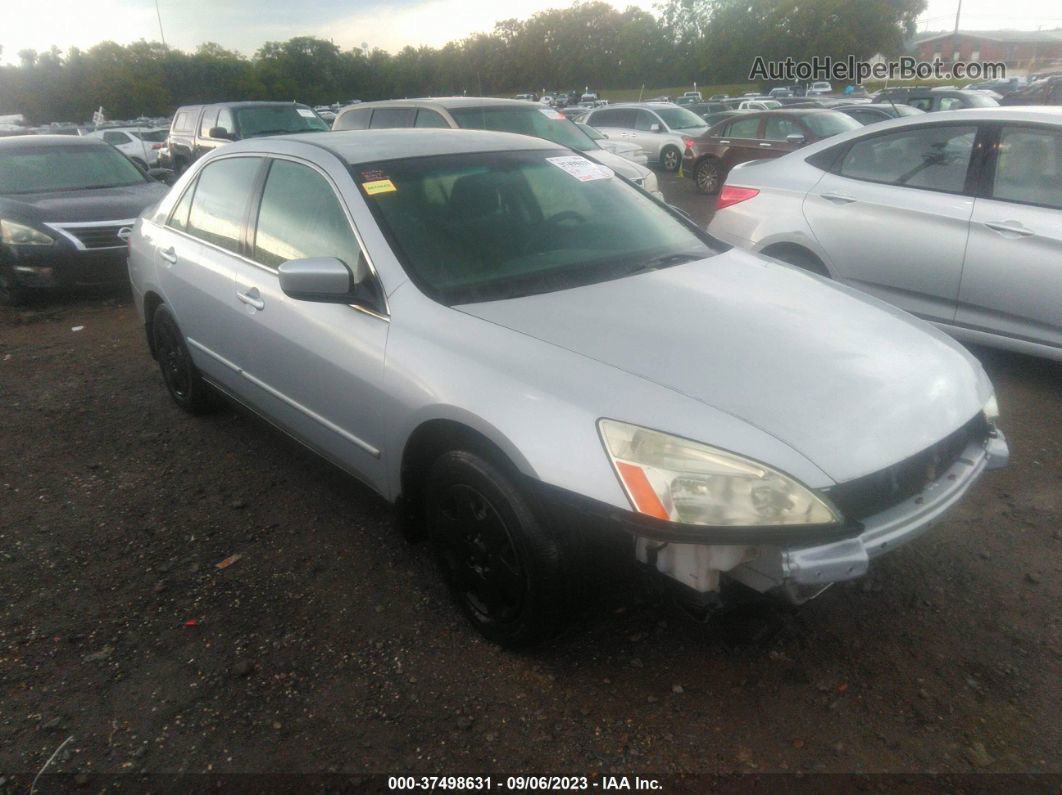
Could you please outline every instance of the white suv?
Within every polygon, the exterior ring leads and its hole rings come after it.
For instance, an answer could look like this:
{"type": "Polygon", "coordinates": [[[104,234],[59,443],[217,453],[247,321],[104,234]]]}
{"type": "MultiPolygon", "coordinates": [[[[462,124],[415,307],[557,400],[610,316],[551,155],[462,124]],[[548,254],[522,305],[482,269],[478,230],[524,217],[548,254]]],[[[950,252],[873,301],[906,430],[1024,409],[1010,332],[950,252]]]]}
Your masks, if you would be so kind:
{"type": "Polygon", "coordinates": [[[708,126],[703,119],[690,111],[672,103],[639,103],[604,107],[594,110],[584,119],[585,123],[599,130],[611,139],[634,143],[640,146],[650,163],[657,164],[667,171],[676,171],[681,164],[686,138],[698,136],[707,131],[708,126]]]}

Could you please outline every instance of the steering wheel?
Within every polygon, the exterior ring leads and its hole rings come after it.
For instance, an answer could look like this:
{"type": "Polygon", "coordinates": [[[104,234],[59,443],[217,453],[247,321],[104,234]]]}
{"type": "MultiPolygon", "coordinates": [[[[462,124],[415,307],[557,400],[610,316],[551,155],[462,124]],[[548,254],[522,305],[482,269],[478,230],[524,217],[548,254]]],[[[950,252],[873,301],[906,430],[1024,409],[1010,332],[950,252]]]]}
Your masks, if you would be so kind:
{"type": "MultiPolygon", "coordinates": [[[[586,223],[586,218],[578,212],[571,210],[564,210],[541,222],[539,229],[549,230],[566,222],[572,222],[576,224],[586,223]]],[[[533,235],[527,239],[523,247],[523,254],[536,254],[550,249],[551,240],[548,230],[537,235],[533,235]]]]}

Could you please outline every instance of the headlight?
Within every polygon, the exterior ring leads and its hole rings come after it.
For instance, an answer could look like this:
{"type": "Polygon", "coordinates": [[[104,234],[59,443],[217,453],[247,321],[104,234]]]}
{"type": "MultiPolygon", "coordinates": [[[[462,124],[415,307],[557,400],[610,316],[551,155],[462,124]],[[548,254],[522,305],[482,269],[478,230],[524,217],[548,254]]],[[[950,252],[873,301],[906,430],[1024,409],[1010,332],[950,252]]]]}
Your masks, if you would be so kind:
{"type": "Polygon", "coordinates": [[[762,526],[835,524],[842,520],[834,509],[809,489],[785,475],[757,462],[686,439],[608,419],[599,421],[600,432],[617,474],[636,510],[640,513],[678,523],[714,526],[762,526]]]}
{"type": "Polygon", "coordinates": [[[651,193],[655,193],[659,191],[657,175],[653,171],[649,170],[642,183],[642,186],[644,190],[651,193]]]}
{"type": "Polygon", "coordinates": [[[999,409],[997,400],[995,394],[993,394],[986,403],[983,408],[983,412],[986,420],[990,428],[994,428],[999,417],[999,409]]]}
{"type": "Polygon", "coordinates": [[[31,227],[0,218],[0,241],[8,245],[20,245],[49,246],[54,244],[54,239],[43,233],[31,227]]]}

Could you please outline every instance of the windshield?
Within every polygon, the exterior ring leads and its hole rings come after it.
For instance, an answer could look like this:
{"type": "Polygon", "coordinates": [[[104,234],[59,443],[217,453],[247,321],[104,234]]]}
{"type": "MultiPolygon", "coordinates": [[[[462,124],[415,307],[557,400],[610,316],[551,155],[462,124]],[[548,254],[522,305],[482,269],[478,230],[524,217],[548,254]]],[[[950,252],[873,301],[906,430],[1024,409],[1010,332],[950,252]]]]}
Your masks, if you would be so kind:
{"type": "Polygon", "coordinates": [[[666,108],[655,108],[653,109],[669,128],[673,130],[678,129],[684,129],[705,128],[706,124],[703,119],[698,116],[694,113],[684,108],[674,107],[666,108]]]}
{"type": "Polygon", "coordinates": [[[142,131],[131,131],[131,134],[140,139],[147,142],[165,142],[169,131],[165,129],[158,129],[160,130],[142,131]]]}
{"type": "Polygon", "coordinates": [[[595,150],[601,148],[561,113],[547,108],[505,106],[451,109],[450,113],[460,128],[518,133],[545,139],[579,151],[595,150]]]}
{"type": "Polygon", "coordinates": [[[103,145],[98,146],[35,146],[22,149],[3,149],[0,153],[0,194],[9,195],[130,186],[145,182],[145,178],[132,162],[114,148],[103,145]]]}
{"type": "Polygon", "coordinates": [[[564,150],[480,153],[413,158],[352,167],[352,176],[361,187],[380,226],[412,280],[428,295],[447,305],[504,299],[571,288],[709,256],[715,253],[697,233],[644,193],[612,175],[611,170],[564,150]]]}
{"type": "Polygon", "coordinates": [[[819,138],[825,138],[862,127],[860,123],[850,116],[835,111],[816,113],[810,113],[802,117],[804,124],[819,138]]]}
{"type": "Polygon", "coordinates": [[[242,138],[248,138],[267,135],[298,133],[314,131],[329,131],[329,126],[308,107],[296,105],[261,105],[237,108],[235,112],[237,127],[242,138]]]}

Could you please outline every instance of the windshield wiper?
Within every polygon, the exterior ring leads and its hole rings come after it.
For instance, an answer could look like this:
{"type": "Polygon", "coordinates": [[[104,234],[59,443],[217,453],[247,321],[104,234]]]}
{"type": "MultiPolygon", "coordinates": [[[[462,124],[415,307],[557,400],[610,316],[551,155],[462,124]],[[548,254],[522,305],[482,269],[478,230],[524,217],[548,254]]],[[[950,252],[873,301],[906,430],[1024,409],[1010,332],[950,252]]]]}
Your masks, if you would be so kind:
{"type": "Polygon", "coordinates": [[[702,259],[702,255],[686,253],[664,255],[648,260],[637,265],[629,270],[624,272],[623,275],[632,275],[657,270],[686,262],[702,259]]]}

